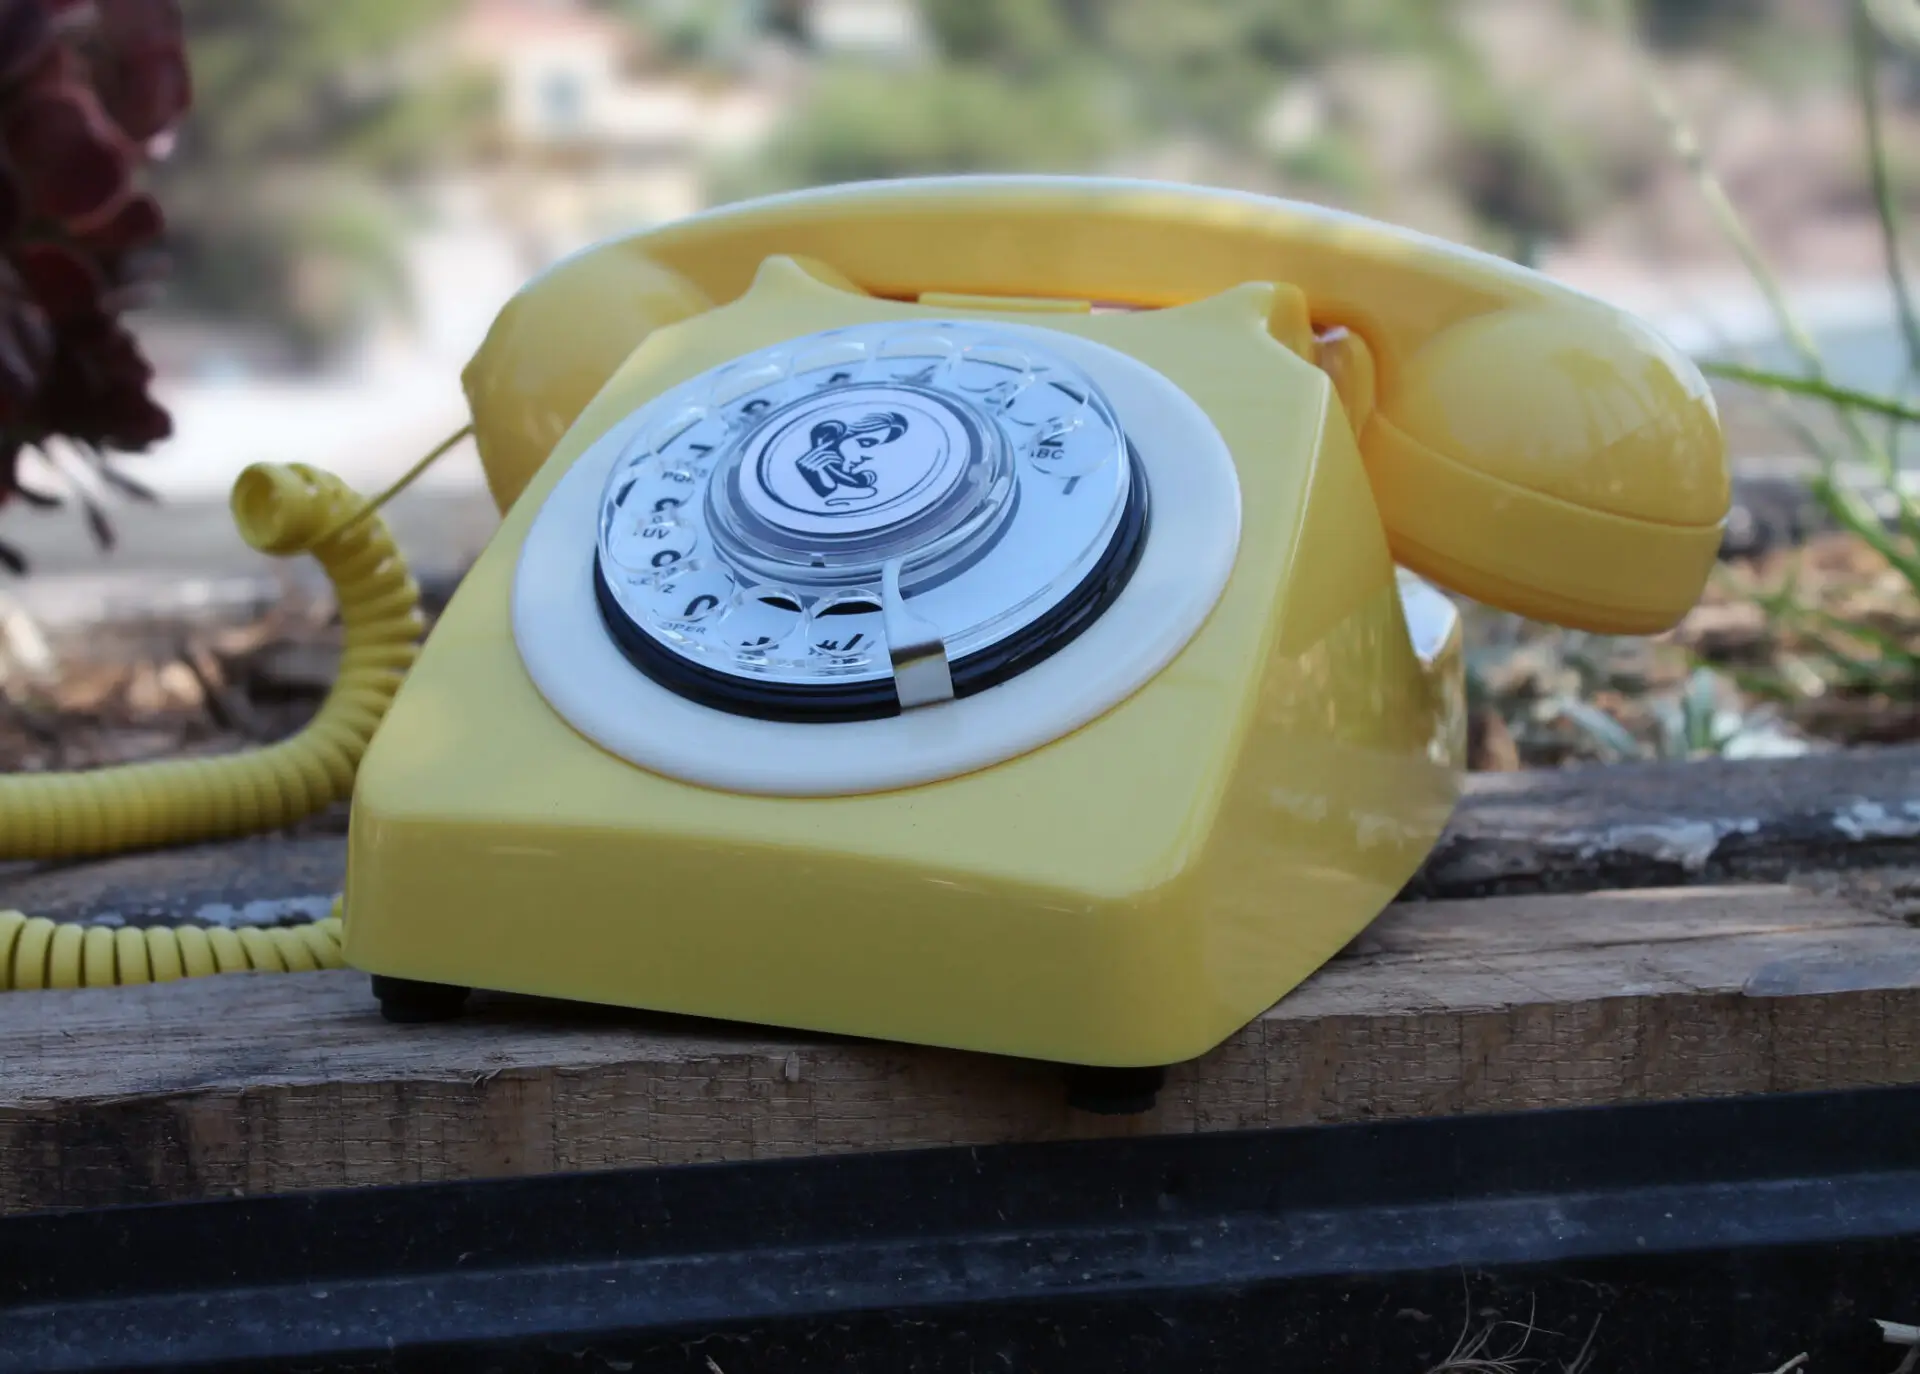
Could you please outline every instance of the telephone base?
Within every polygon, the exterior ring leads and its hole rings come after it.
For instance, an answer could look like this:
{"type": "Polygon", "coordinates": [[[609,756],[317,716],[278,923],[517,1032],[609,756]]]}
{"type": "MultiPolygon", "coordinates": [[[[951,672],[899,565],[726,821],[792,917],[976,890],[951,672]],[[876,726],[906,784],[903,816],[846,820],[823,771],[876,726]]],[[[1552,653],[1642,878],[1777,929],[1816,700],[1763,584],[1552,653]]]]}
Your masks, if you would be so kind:
{"type": "Polygon", "coordinates": [[[379,1002],[382,1015],[387,1021],[398,1024],[426,1024],[455,1019],[463,1014],[470,995],[468,988],[374,974],[371,978],[372,992],[379,1002]]]}
{"type": "MultiPolygon", "coordinates": [[[[1396,570],[1364,465],[1326,375],[1268,333],[1278,287],[1256,282],[1175,309],[1061,317],[1046,346],[1099,371],[1127,439],[1175,464],[1158,481],[1147,548],[1122,597],[1071,643],[994,688],[883,719],[802,723],[753,719],[696,703],[638,671],[614,642],[593,592],[600,496],[632,433],[655,443],[651,405],[684,379],[822,327],[922,318],[926,308],[830,293],[769,268],[753,294],[639,348],[551,452],[441,615],[357,771],[350,822],[341,954],[354,969],[501,994],[1078,1065],[1134,1067],[1183,1063],[1217,1046],[1305,979],[1387,906],[1436,843],[1457,794],[1466,742],[1460,630],[1452,603],[1396,570]],[[1127,619],[1180,601],[1193,624],[1127,619]]],[[[1082,1092],[1096,1110],[1145,1108],[1154,1085],[1082,1092]]],[[[428,1015],[457,1015],[458,995],[426,999],[428,1015]]]]}
{"type": "Polygon", "coordinates": [[[1148,1112],[1156,1105],[1158,1094],[1165,1082],[1166,1072],[1162,1066],[1123,1068],[1091,1066],[1066,1066],[1066,1090],[1069,1105],[1078,1110],[1101,1115],[1134,1115],[1148,1112]]]}

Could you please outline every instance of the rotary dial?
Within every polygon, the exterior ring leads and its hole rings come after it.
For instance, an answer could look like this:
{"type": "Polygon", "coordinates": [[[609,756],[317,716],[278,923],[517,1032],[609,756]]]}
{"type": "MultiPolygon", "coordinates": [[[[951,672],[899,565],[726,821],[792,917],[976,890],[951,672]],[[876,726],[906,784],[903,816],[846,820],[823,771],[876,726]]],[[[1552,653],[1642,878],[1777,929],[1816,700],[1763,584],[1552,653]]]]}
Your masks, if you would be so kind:
{"type": "Polygon", "coordinates": [[[821,332],[740,359],[659,397],[635,417],[633,442],[614,464],[600,503],[595,579],[604,622],[631,661],[664,685],[720,708],[769,718],[857,720],[966,695],[1002,681],[1067,643],[1119,593],[1140,553],[1148,518],[1145,479],[1110,404],[1086,375],[1035,337],[962,322],[874,324],[821,332]]]}

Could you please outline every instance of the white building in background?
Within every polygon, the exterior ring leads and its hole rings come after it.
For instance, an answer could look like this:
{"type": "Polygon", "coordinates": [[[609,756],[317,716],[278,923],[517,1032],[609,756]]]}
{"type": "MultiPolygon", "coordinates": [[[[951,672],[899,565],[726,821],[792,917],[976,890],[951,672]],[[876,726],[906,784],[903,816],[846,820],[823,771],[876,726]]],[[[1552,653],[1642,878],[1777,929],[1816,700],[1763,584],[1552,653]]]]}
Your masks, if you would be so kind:
{"type": "Polygon", "coordinates": [[[747,147],[771,129],[781,94],[744,79],[721,81],[708,74],[678,68],[668,57],[648,50],[635,27],[577,0],[474,0],[457,25],[454,52],[465,61],[488,69],[498,80],[501,132],[509,155],[597,154],[623,161],[654,159],[671,161],[747,147]]]}
{"type": "Polygon", "coordinates": [[[637,27],[576,0],[473,0],[457,23],[452,50],[457,59],[488,72],[498,90],[498,212],[519,232],[547,240],[555,253],[618,229],[684,216],[704,204],[703,168],[714,159],[744,153],[769,134],[789,99],[785,84],[762,71],[730,78],[688,69],[647,48],[637,27]]]}
{"type": "Polygon", "coordinates": [[[913,58],[929,54],[930,42],[916,6],[909,0],[807,0],[803,7],[803,23],[808,41],[819,50],[841,54],[894,58],[913,58]]]}

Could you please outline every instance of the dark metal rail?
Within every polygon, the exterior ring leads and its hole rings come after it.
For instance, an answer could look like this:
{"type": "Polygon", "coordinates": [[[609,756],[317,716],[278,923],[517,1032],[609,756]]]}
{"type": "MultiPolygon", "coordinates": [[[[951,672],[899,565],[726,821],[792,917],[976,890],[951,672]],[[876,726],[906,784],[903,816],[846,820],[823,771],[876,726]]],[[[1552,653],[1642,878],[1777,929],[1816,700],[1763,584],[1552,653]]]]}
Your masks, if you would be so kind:
{"type": "Polygon", "coordinates": [[[1874,1318],[1920,1322],[1920,1090],[1886,1090],[1236,1134],[932,1151],[367,1190],[0,1219],[0,1371],[214,1369],[825,1371],[1428,1371],[1467,1343],[1556,1372],[1586,1356],[1590,1373],[1771,1370],[1805,1351],[1812,1374],[1889,1373],[1902,1352],[1882,1345],[1874,1318]]]}

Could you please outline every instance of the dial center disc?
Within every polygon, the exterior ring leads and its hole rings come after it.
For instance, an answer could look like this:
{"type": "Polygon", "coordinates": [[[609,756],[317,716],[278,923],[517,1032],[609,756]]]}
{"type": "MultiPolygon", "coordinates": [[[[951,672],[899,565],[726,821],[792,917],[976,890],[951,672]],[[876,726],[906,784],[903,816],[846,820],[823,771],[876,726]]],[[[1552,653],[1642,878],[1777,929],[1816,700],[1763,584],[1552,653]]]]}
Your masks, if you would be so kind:
{"type": "Polygon", "coordinates": [[[930,391],[895,384],[842,387],[824,396],[804,398],[779,410],[748,436],[733,474],[740,505],[771,533],[794,535],[796,550],[809,550],[820,539],[866,545],[872,536],[899,531],[939,508],[959,487],[968,470],[983,455],[979,426],[952,402],[930,391]]]}

